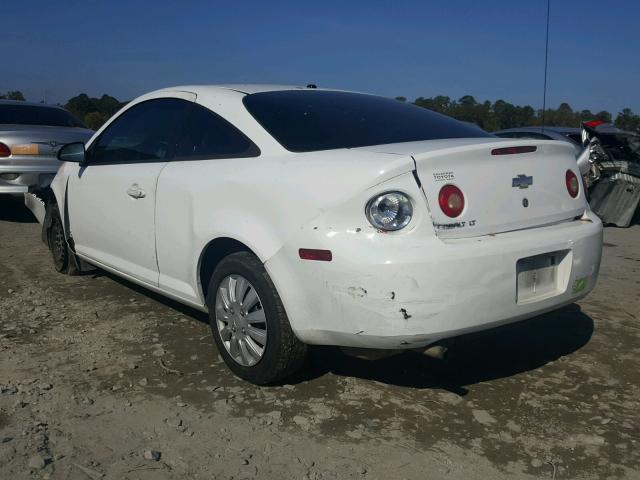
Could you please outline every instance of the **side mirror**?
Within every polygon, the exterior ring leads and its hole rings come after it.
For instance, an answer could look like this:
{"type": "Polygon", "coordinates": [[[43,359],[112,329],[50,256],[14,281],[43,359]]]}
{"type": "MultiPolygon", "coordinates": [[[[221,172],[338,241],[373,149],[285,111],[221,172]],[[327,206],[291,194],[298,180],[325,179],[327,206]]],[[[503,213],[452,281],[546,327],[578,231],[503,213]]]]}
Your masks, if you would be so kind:
{"type": "Polygon", "coordinates": [[[64,145],[58,152],[57,156],[60,161],[77,163],[84,164],[86,160],[85,144],[82,142],[75,142],[64,145]]]}

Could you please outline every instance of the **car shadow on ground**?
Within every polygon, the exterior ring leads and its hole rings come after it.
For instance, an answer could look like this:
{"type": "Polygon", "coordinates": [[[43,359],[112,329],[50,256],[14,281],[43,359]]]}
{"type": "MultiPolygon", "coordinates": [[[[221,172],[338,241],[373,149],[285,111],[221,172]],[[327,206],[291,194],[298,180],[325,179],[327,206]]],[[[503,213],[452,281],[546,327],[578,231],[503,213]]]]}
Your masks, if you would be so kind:
{"type": "Polygon", "coordinates": [[[5,221],[17,223],[37,223],[36,219],[29,209],[24,204],[24,196],[0,195],[0,221],[5,221]]]}
{"type": "MultiPolygon", "coordinates": [[[[284,383],[297,384],[316,380],[330,373],[334,375],[365,379],[391,385],[420,389],[431,388],[441,388],[462,396],[467,393],[466,387],[482,382],[508,377],[539,368],[550,362],[577,351],[588,343],[593,333],[594,325],[593,320],[581,310],[577,304],[572,304],[556,311],[527,320],[481,332],[458,337],[447,341],[449,349],[445,360],[438,360],[410,351],[378,360],[366,360],[346,355],[338,347],[312,346],[307,367],[284,383]]],[[[101,270],[96,270],[95,276],[107,276],[119,284],[144,295],[189,317],[208,325],[208,315],[138,286],[101,270]]]]}
{"type": "Polygon", "coordinates": [[[330,372],[337,375],[355,377],[393,385],[420,389],[427,388],[441,388],[460,395],[468,393],[466,387],[482,382],[508,377],[539,368],[550,362],[577,351],[588,343],[593,333],[594,324],[592,319],[582,311],[576,303],[556,311],[524,321],[447,341],[449,349],[444,360],[434,359],[412,351],[375,361],[365,360],[341,354],[337,349],[316,349],[312,356],[312,367],[299,380],[307,380],[330,372]]]}

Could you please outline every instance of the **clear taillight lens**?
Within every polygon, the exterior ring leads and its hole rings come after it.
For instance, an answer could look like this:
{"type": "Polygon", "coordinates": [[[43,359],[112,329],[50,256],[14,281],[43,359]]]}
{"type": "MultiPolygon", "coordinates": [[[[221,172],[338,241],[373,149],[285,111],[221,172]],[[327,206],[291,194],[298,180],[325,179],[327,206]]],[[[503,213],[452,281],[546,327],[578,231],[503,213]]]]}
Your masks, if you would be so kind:
{"type": "Polygon", "coordinates": [[[406,195],[400,192],[389,192],[376,196],[369,200],[366,207],[366,215],[370,223],[379,230],[392,231],[400,230],[410,223],[413,213],[413,207],[410,198],[406,195]]]}

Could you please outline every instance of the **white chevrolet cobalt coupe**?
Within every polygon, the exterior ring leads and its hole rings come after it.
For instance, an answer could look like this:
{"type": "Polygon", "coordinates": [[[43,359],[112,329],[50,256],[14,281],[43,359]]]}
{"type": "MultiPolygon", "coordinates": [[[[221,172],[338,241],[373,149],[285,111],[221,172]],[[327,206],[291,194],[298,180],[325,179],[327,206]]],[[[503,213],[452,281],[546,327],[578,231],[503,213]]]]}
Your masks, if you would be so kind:
{"type": "Polygon", "coordinates": [[[571,144],[553,141],[501,139],[466,124],[410,104],[366,94],[310,88],[245,85],[224,86],[184,86],[155,91],[133,100],[112,118],[86,143],[67,144],[58,154],[64,162],[52,184],[43,231],[58,272],[74,273],[93,265],[207,313],[220,355],[235,374],[258,385],[279,381],[301,367],[309,344],[386,349],[424,349],[446,338],[528,318],[564,306],[586,295],[595,286],[601,256],[602,224],[588,208],[571,144]]]}

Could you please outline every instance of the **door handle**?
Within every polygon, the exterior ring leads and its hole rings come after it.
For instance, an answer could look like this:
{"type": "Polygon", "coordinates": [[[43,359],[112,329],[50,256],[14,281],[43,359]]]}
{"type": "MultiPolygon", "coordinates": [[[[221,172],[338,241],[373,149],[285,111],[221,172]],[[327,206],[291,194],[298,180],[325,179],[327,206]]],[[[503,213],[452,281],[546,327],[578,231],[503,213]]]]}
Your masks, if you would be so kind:
{"type": "Polygon", "coordinates": [[[146,195],[145,191],[139,187],[137,183],[134,183],[128,188],[126,194],[135,199],[144,198],[146,195]]]}

